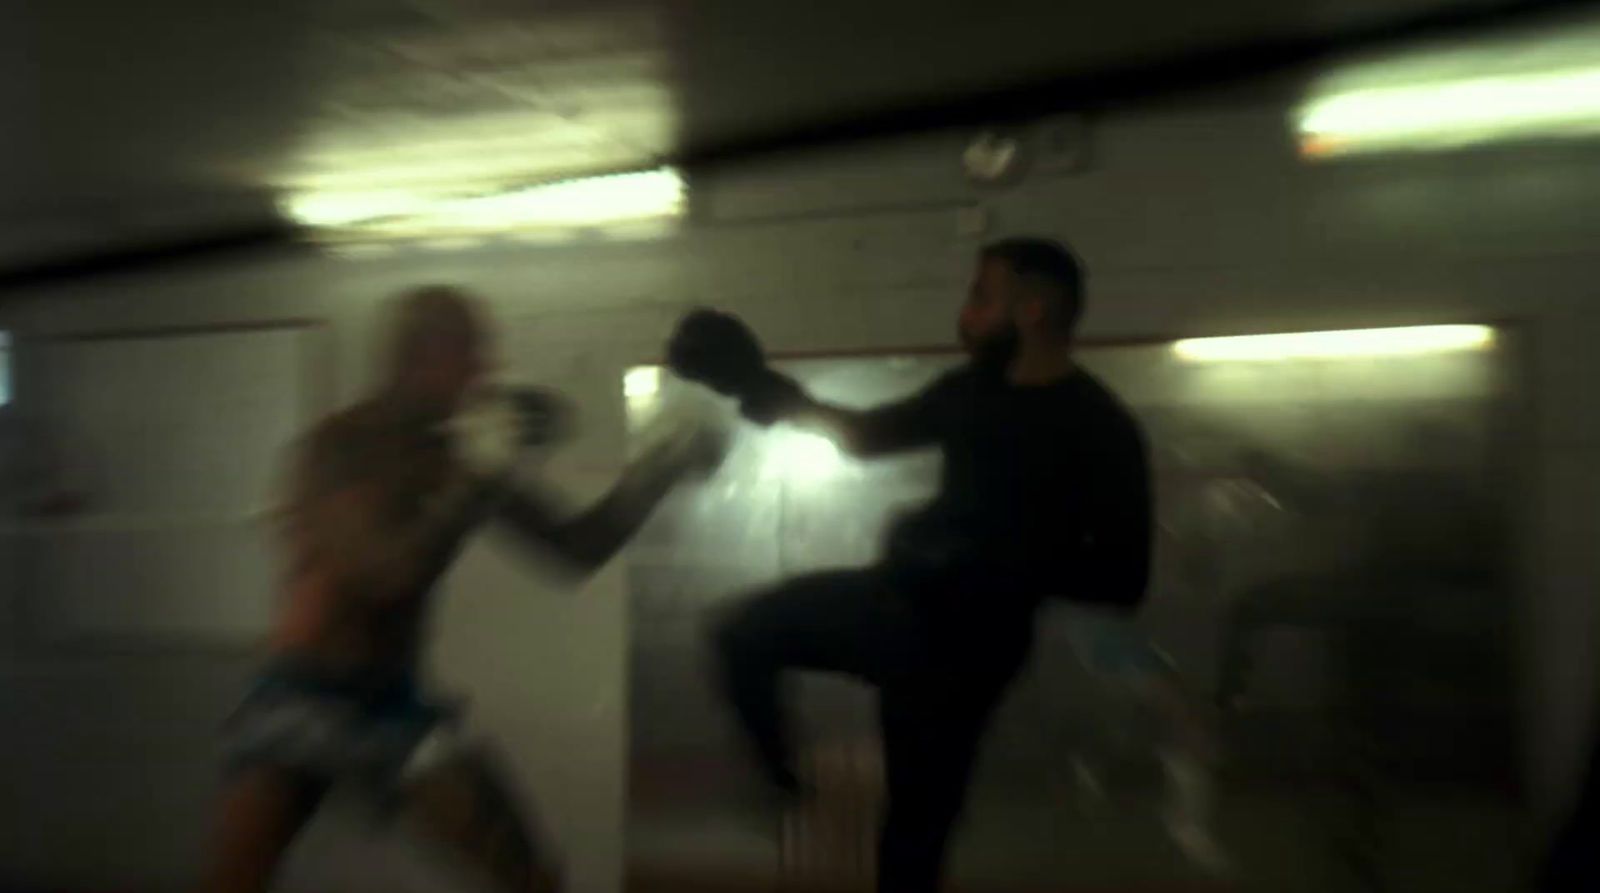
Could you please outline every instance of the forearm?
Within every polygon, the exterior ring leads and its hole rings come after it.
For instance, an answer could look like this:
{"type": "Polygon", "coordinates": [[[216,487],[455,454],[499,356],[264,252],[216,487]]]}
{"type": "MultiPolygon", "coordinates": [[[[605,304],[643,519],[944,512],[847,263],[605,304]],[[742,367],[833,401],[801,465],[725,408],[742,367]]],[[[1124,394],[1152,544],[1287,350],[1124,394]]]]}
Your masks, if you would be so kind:
{"type": "Polygon", "coordinates": [[[558,560],[568,571],[587,575],[607,563],[631,538],[691,465],[684,443],[673,439],[659,444],[629,466],[608,492],[589,508],[575,516],[566,516],[536,490],[513,489],[497,507],[496,515],[522,543],[558,560]]]}
{"type": "Polygon", "coordinates": [[[849,455],[864,458],[898,453],[932,444],[937,439],[938,423],[948,389],[948,376],[926,389],[905,399],[867,409],[846,408],[816,398],[808,394],[793,380],[776,372],[769,372],[766,385],[758,390],[757,402],[777,408],[775,412],[751,414],[747,409],[745,415],[755,417],[765,415],[770,420],[781,420],[825,434],[849,455]]]}
{"type": "Polygon", "coordinates": [[[612,488],[597,502],[577,516],[566,521],[556,530],[552,544],[569,565],[583,572],[590,572],[604,565],[630,541],[688,469],[675,446],[662,445],[653,449],[627,467],[612,488]]]}
{"type": "Polygon", "coordinates": [[[796,425],[825,435],[846,452],[853,455],[861,455],[864,451],[863,447],[869,440],[863,413],[827,403],[805,394],[804,400],[796,403],[793,411],[787,420],[796,425]]]}
{"type": "Polygon", "coordinates": [[[870,458],[898,452],[922,445],[925,440],[923,436],[881,411],[849,409],[815,399],[807,395],[788,418],[792,424],[824,435],[848,455],[858,458],[870,458]]]}
{"type": "Polygon", "coordinates": [[[741,399],[741,412],[762,424],[785,422],[823,434],[833,440],[851,455],[863,455],[871,440],[867,413],[841,407],[816,399],[791,377],[770,369],[760,379],[748,385],[748,391],[741,399]]]}

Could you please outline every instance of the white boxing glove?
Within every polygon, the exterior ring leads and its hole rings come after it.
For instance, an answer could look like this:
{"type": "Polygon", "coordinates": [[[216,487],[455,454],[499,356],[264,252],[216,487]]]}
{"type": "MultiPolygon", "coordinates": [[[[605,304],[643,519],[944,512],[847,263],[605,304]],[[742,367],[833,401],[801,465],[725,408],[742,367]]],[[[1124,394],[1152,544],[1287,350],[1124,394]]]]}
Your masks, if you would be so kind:
{"type": "Polygon", "coordinates": [[[522,448],[522,423],[516,404],[503,393],[487,389],[468,395],[455,415],[446,423],[455,459],[471,473],[479,477],[492,479],[507,476],[516,463],[522,448]]]}

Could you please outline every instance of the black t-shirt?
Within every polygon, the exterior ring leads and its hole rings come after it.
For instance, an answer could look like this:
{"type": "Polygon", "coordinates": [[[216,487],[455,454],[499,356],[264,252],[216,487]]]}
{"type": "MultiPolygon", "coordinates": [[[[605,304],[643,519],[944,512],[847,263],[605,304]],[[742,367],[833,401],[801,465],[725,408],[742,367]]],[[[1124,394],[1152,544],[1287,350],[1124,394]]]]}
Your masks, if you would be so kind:
{"type": "Polygon", "coordinates": [[[1049,384],[1020,386],[1007,382],[1001,374],[969,366],[948,373],[919,394],[866,414],[858,447],[869,453],[936,443],[944,454],[940,488],[934,500],[892,524],[884,549],[887,566],[951,591],[979,586],[1029,608],[1044,596],[1132,609],[1143,599],[1148,577],[1151,535],[1151,502],[1145,441],[1134,417],[1104,385],[1081,369],[1049,384]]]}

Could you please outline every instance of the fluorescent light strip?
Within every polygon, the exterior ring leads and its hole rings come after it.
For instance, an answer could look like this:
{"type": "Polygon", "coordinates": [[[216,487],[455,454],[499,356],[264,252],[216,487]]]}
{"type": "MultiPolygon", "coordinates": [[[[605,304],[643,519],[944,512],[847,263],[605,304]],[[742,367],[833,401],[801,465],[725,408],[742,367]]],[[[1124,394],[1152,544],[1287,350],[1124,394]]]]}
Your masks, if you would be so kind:
{"type": "Polygon", "coordinates": [[[526,225],[549,226],[583,226],[667,216],[681,212],[683,197],[683,182],[675,171],[662,170],[565,181],[482,197],[450,202],[429,216],[460,229],[513,228],[526,225]]]}
{"type": "Polygon", "coordinates": [[[380,219],[425,213],[432,205],[440,200],[413,193],[401,192],[312,192],[290,198],[282,210],[298,225],[315,228],[340,227],[380,219]]]}
{"type": "Polygon", "coordinates": [[[1362,89],[1313,100],[1299,114],[1299,125],[1304,150],[1310,155],[1331,155],[1404,148],[1435,148],[1516,137],[1574,136],[1600,133],[1600,66],[1583,69],[1485,77],[1407,86],[1362,89]]]}
{"type": "Polygon", "coordinates": [[[480,196],[433,195],[400,191],[337,193],[314,192],[291,198],[284,208],[289,217],[302,226],[339,232],[355,237],[432,238],[546,229],[576,229],[677,217],[683,213],[685,189],[681,176],[671,168],[571,180],[480,196]]]}
{"type": "Polygon", "coordinates": [[[1403,355],[1481,349],[1493,343],[1494,329],[1481,325],[1440,325],[1426,326],[1186,339],[1174,342],[1173,351],[1180,358],[1193,361],[1270,361],[1292,359],[1322,359],[1403,355]]]}

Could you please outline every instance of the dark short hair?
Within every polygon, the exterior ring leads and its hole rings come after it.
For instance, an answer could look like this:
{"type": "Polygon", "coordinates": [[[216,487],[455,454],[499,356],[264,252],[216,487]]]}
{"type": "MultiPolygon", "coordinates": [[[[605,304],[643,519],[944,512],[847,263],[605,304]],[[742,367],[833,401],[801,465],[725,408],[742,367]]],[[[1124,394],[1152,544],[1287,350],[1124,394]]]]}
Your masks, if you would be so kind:
{"type": "Polygon", "coordinates": [[[1061,331],[1070,333],[1074,330],[1082,313],[1084,302],[1082,264],[1069,247],[1055,240],[1036,237],[1015,237],[992,242],[982,248],[979,257],[1004,261],[1017,276],[1043,286],[1053,298],[1051,318],[1061,331]]]}

